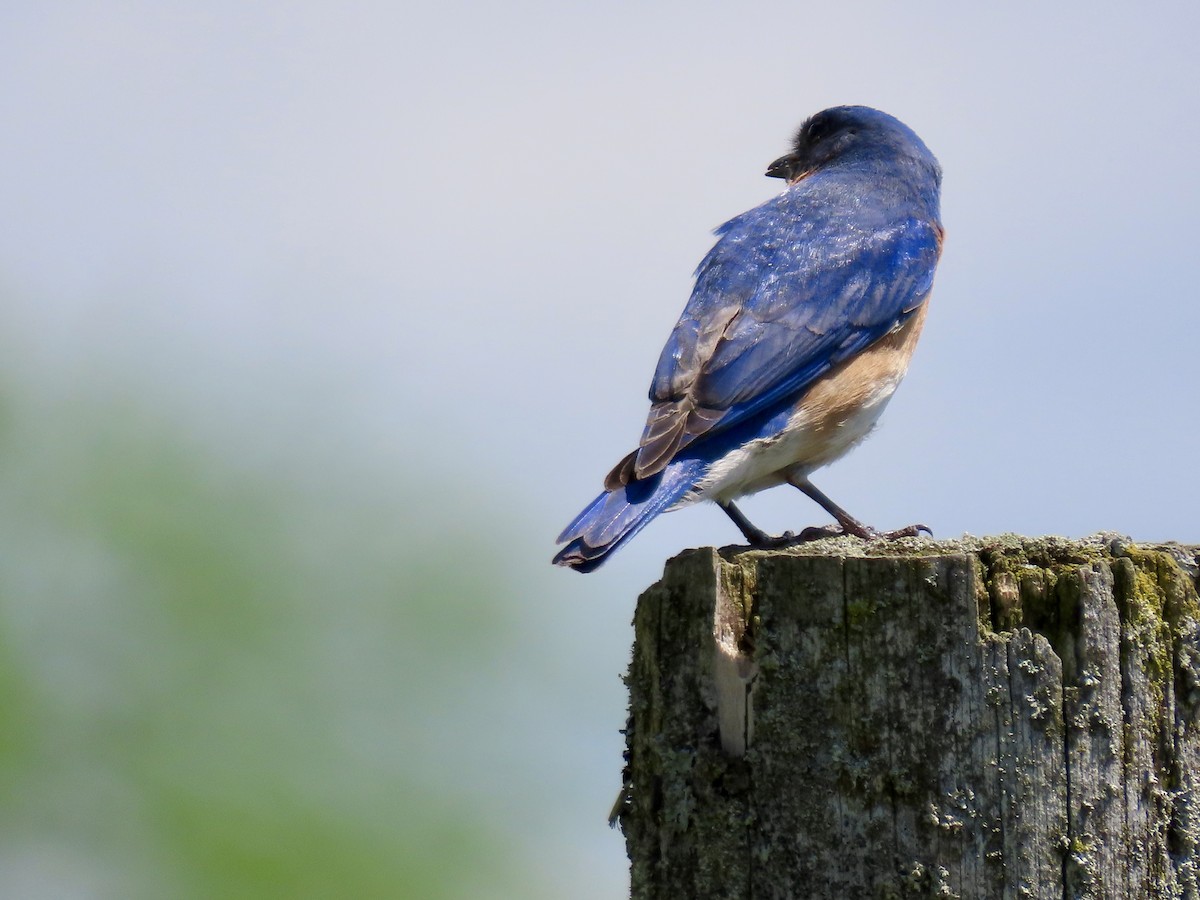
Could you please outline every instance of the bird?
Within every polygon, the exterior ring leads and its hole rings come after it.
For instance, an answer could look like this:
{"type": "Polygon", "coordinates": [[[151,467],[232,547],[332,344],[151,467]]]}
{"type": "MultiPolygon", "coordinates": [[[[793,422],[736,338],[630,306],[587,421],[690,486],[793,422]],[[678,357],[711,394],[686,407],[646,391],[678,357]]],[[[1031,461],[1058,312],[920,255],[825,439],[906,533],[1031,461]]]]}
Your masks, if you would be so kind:
{"type": "Polygon", "coordinates": [[[649,390],[651,405],[638,446],[607,473],[603,491],[561,532],[553,563],[586,573],[596,569],[659,514],[703,501],[716,502],[754,548],[769,548],[840,533],[867,539],[892,539],[933,532],[923,524],[882,533],[853,517],[812,484],[810,474],[847,453],[870,433],[904,375],[923,327],[944,238],[940,214],[941,166],[920,137],[896,117],[866,106],[838,106],[816,113],[801,123],[789,152],[768,165],[765,175],[785,181],[781,193],[718,227],[716,242],[694,272],[694,288],[661,353],[649,390]],[[783,484],[791,484],[826,510],[838,524],[772,536],[755,526],[734,503],[737,498],[783,484]]]}

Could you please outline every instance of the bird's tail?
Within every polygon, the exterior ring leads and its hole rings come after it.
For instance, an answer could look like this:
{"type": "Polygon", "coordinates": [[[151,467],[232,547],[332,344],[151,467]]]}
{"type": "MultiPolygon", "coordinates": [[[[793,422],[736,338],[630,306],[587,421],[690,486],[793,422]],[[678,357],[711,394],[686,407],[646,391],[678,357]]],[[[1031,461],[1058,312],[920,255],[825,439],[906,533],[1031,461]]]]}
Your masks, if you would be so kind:
{"type": "Polygon", "coordinates": [[[601,494],[567,526],[556,541],[565,545],[552,560],[555,564],[569,567],[581,572],[589,572],[601,565],[608,557],[658,515],[679,501],[700,479],[707,465],[698,459],[677,459],[660,472],[646,479],[638,480],[601,494]]]}

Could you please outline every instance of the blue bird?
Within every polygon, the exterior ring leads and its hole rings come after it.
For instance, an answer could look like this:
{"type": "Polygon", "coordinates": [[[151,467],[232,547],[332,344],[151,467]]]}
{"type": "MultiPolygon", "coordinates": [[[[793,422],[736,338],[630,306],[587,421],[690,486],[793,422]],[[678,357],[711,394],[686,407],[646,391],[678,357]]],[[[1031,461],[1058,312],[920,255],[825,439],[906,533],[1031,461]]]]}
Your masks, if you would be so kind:
{"type": "Polygon", "coordinates": [[[842,456],[868,435],[906,372],[925,318],[943,238],[939,209],[941,167],[921,139],[896,118],[865,106],[827,108],[802,123],[791,152],[772,163],[765,174],[787,181],[781,194],[719,227],[717,243],[697,267],[693,292],[663,350],[650,388],[651,409],[638,447],[608,473],[603,492],[563,530],[553,563],[591,572],[658,515],[706,499],[719,504],[753,547],[768,547],[842,532],[865,538],[914,536],[928,527],[916,525],[881,534],[848,514],[809,482],[810,473],[842,456]],[[839,524],[774,538],[752,524],[734,504],[735,498],[783,483],[794,485],[830,513],[839,524]]]}

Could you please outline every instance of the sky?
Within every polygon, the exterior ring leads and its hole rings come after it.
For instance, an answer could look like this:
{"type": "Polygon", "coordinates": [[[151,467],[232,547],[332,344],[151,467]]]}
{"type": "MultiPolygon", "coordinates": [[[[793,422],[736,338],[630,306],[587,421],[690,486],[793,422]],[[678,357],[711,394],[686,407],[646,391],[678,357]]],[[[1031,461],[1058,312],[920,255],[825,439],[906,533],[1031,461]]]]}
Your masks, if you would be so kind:
{"type": "MultiPolygon", "coordinates": [[[[719,511],[706,506],[661,518],[592,576],[550,569],[554,538],[641,434],[650,375],[715,227],[780,189],[762,174],[806,116],[833,104],[864,104],[890,111],[917,131],[942,162],[946,240],[926,328],[909,373],[871,440],[813,480],[843,507],[881,529],[924,521],[939,535],[1123,533],[1142,540],[1200,543],[1200,482],[1196,478],[1200,314],[1194,281],[1200,116],[1199,8],[1192,4],[971,4],[456,3],[11,3],[0,14],[0,290],[6,377],[50,398],[128,391],[246,471],[292,471],[311,481],[354,458],[419,489],[398,516],[451,524],[464,567],[503,552],[523,595],[506,616],[530,635],[510,664],[514,675],[536,673],[529,703],[555,698],[505,740],[516,760],[503,786],[480,777],[479,796],[502,806],[526,788],[547,799],[544,819],[512,826],[539,867],[541,882],[612,896],[625,890],[622,843],[603,821],[619,783],[623,688],[634,600],[680,549],[741,539],[719,511]]],[[[755,522],[776,532],[825,522],[824,513],[796,492],[778,488],[743,505],[755,522]]]]}

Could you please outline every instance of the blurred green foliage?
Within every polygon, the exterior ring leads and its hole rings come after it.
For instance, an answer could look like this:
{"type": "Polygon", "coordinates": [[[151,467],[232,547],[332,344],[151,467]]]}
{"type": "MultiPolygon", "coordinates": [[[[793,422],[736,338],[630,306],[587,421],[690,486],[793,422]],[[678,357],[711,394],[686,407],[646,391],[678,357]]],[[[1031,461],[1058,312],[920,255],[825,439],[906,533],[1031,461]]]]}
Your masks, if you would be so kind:
{"type": "Polygon", "coordinates": [[[0,407],[0,892],[6,896],[197,897],[394,897],[531,896],[494,814],[483,811],[443,750],[468,731],[460,711],[479,701],[471,686],[505,647],[503,565],[485,554],[468,567],[448,556],[455,546],[452,524],[429,515],[419,487],[394,479],[388,484],[337,452],[280,447],[276,464],[247,464],[237,447],[197,436],[129,403],[16,401],[11,391],[0,407]]]}

